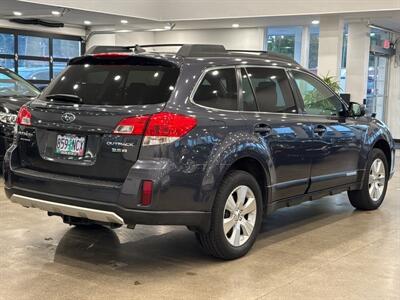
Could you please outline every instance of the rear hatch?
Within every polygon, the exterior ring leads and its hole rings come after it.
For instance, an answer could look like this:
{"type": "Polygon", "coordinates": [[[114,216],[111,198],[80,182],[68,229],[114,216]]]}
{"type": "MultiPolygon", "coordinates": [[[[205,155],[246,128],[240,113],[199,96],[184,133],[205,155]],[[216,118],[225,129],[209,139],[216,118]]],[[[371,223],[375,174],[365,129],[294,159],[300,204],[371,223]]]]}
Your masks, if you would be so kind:
{"type": "Polygon", "coordinates": [[[54,80],[38,99],[29,104],[27,114],[30,119],[28,123],[19,126],[19,154],[21,167],[35,170],[94,179],[117,181],[124,181],[130,168],[137,159],[141,145],[143,131],[146,124],[146,116],[162,111],[171,94],[179,75],[178,66],[166,60],[149,57],[113,54],[109,55],[105,54],[78,58],[71,61],[67,69],[54,80]]]}

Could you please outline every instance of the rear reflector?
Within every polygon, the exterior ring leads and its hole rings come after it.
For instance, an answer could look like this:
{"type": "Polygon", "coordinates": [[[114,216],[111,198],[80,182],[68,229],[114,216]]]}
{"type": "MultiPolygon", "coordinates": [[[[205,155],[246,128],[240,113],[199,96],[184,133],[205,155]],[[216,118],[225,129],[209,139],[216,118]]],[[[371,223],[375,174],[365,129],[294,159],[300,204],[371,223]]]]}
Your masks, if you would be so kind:
{"type": "Polygon", "coordinates": [[[149,206],[150,205],[152,201],[153,187],[153,182],[150,180],[144,180],[142,183],[142,190],[141,201],[141,205],[145,206],[149,206]]]}
{"type": "Polygon", "coordinates": [[[196,118],[189,116],[167,112],[161,112],[153,115],[132,117],[127,118],[120,121],[113,132],[114,134],[127,135],[144,135],[143,145],[156,145],[173,142],[186,134],[194,128],[197,124],[196,118]]]}
{"type": "Polygon", "coordinates": [[[26,106],[22,106],[19,111],[17,116],[16,123],[16,124],[21,125],[27,126],[31,126],[31,120],[32,116],[30,111],[29,110],[26,106]]]}

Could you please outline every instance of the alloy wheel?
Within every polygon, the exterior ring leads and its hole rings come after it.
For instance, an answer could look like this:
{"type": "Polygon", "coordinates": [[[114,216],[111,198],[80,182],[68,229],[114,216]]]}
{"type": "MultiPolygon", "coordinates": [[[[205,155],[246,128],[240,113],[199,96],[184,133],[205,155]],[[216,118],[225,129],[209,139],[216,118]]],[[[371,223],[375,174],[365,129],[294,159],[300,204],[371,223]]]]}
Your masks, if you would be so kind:
{"type": "Polygon", "coordinates": [[[248,186],[242,185],[235,188],[230,194],[226,201],[225,207],[224,209],[223,224],[224,233],[227,240],[232,246],[239,247],[246,243],[252,234],[255,226],[257,214],[257,203],[253,191],[248,186]]]}
{"type": "Polygon", "coordinates": [[[373,162],[370,169],[369,176],[368,186],[369,190],[369,194],[372,200],[377,202],[380,198],[384,190],[385,186],[385,166],[383,162],[380,158],[376,158],[373,162]]]}

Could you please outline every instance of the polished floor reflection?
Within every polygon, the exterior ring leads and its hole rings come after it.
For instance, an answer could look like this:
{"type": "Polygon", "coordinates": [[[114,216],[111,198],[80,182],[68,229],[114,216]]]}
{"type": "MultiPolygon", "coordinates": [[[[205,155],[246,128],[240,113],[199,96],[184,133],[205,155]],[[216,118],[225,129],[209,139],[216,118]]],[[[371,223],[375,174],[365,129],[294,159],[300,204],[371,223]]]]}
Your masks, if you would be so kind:
{"type": "Polygon", "coordinates": [[[135,230],[123,228],[115,230],[99,227],[82,230],[65,225],[56,217],[47,217],[46,213],[32,209],[26,209],[10,203],[0,191],[0,299],[113,299],[175,299],[225,299],[341,299],[400,299],[400,164],[398,163],[396,176],[391,180],[385,202],[379,211],[369,212],[355,211],[348,202],[346,193],[278,211],[264,221],[262,231],[253,250],[245,257],[236,261],[224,262],[209,257],[202,253],[192,233],[181,227],[167,226],[163,227],[137,226],[135,230]]]}

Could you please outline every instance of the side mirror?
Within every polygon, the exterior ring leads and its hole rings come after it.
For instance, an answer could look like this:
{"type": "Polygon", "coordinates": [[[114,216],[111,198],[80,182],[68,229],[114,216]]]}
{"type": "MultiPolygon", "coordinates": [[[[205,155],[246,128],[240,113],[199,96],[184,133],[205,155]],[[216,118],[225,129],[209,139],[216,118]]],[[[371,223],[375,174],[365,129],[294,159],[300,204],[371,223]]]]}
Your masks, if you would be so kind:
{"type": "Polygon", "coordinates": [[[355,117],[361,117],[365,115],[366,113],[365,106],[362,104],[354,102],[350,102],[349,106],[349,110],[350,116],[355,117]]]}

